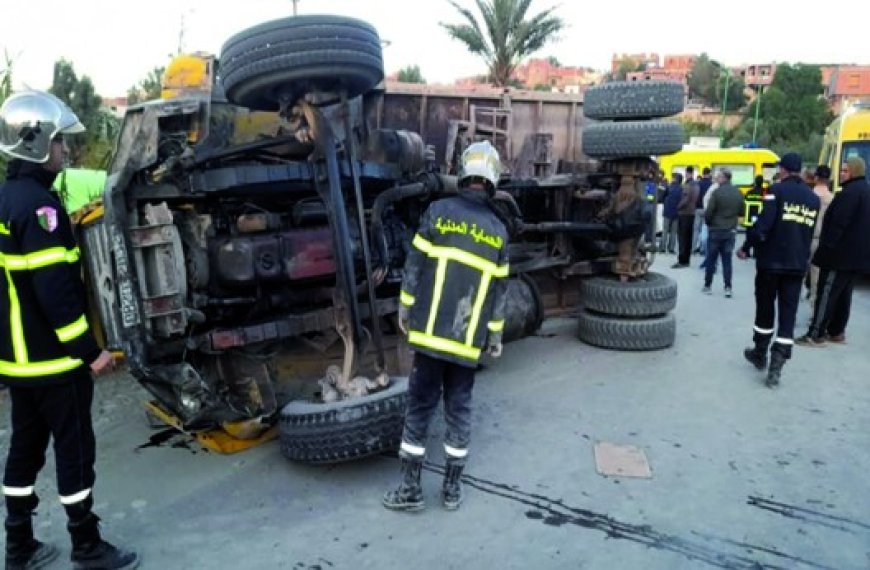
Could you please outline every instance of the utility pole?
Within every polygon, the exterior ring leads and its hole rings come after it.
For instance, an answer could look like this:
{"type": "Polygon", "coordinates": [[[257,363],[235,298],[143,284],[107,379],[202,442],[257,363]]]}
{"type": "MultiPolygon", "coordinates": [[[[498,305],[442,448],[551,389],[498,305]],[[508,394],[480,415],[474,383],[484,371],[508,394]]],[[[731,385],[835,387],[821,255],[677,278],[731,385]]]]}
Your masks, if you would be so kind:
{"type": "Polygon", "coordinates": [[[298,12],[298,4],[299,0],[291,0],[293,5],[293,16],[297,16],[298,12]]]}
{"type": "Polygon", "coordinates": [[[181,54],[183,51],[184,40],[185,28],[185,15],[183,11],[180,20],[180,26],[178,39],[177,54],[181,54]]]}
{"type": "Polygon", "coordinates": [[[724,146],[725,121],[727,105],[728,95],[730,84],[730,69],[726,68],[725,71],[725,81],[723,101],[722,110],[722,115],[720,127],[720,146],[724,146]]]}
{"type": "Polygon", "coordinates": [[[764,85],[759,85],[759,92],[756,99],[756,106],[754,120],[753,125],[753,129],[752,140],[753,144],[756,143],[756,138],[758,125],[760,105],[760,101],[763,94],[764,85]]]}

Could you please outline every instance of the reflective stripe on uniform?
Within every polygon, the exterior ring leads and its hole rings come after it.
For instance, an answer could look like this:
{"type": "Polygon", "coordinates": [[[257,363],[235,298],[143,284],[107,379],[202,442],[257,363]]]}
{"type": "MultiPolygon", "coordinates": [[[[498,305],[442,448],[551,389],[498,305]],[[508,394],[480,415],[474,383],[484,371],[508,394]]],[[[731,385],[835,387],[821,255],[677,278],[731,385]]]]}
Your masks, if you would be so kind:
{"type": "Polygon", "coordinates": [[[85,315],[83,315],[74,322],[70,324],[55,330],[59,340],[62,342],[68,342],[84,334],[88,329],[88,324],[85,315]]]}
{"type": "Polygon", "coordinates": [[[491,279],[491,274],[484,272],[482,275],[475,302],[473,306],[465,341],[466,346],[472,346],[474,337],[478,327],[483,306],[486,299],[491,279]]]}
{"type": "Polygon", "coordinates": [[[412,330],[409,334],[409,343],[425,348],[429,348],[470,360],[476,360],[480,357],[481,350],[472,346],[468,346],[450,339],[443,338],[417,331],[412,330]]]}
{"type": "Polygon", "coordinates": [[[430,309],[427,322],[426,331],[426,335],[433,335],[434,327],[437,316],[446,277],[447,259],[443,257],[438,259],[435,280],[430,309]]]}
{"type": "Polygon", "coordinates": [[[28,360],[28,356],[23,324],[20,304],[16,288],[8,267],[6,267],[5,273],[8,284],[9,308],[10,330],[14,358],[16,363],[26,363],[28,360]]]}
{"type": "Polygon", "coordinates": [[[445,444],[444,446],[445,452],[448,456],[456,458],[465,458],[468,453],[468,449],[455,448],[445,444]]]}
{"type": "Polygon", "coordinates": [[[794,345],[794,340],[780,337],[777,337],[774,342],[777,343],[785,345],[794,345]]]}
{"type": "Polygon", "coordinates": [[[7,486],[3,485],[3,493],[5,496],[16,497],[26,497],[34,494],[34,486],[18,487],[7,486]]]}
{"type": "Polygon", "coordinates": [[[488,326],[489,331],[496,333],[503,332],[505,322],[503,318],[502,320],[496,321],[489,321],[488,326]]]}
{"type": "Polygon", "coordinates": [[[415,303],[415,297],[402,289],[400,292],[400,302],[404,305],[410,307],[415,303]]]}
{"type": "Polygon", "coordinates": [[[73,370],[84,364],[81,360],[67,357],[65,358],[54,360],[19,363],[0,360],[0,375],[15,377],[32,377],[45,376],[59,374],[73,370]]]}
{"type": "Polygon", "coordinates": [[[509,264],[502,265],[498,265],[484,258],[458,248],[441,246],[434,245],[417,233],[412,243],[417,249],[431,257],[456,261],[465,265],[490,274],[494,277],[508,277],[509,264]]]}
{"type": "Polygon", "coordinates": [[[84,500],[89,496],[91,492],[90,487],[74,494],[65,496],[59,496],[60,502],[64,505],[71,505],[80,502],[84,500]]]}
{"type": "Polygon", "coordinates": [[[425,447],[413,445],[403,440],[400,446],[400,450],[405,452],[411,455],[417,456],[421,456],[425,455],[425,447]]]}
{"type": "Polygon", "coordinates": [[[34,270],[60,263],[73,263],[79,260],[80,256],[80,251],[78,247],[67,249],[61,246],[36,251],[28,254],[21,255],[13,254],[4,254],[0,253],[0,266],[4,266],[9,270],[34,270]]]}
{"type": "Polygon", "coordinates": [[[775,329],[764,329],[754,325],[753,329],[756,333],[764,335],[772,335],[775,331],[775,329]]]}

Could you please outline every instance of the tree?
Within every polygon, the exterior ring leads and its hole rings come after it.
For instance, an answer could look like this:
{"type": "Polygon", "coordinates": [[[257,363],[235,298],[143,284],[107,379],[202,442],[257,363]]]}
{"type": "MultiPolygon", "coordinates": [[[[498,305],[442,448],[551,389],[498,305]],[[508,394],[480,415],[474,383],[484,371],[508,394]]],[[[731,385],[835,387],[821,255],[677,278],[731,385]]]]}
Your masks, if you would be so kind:
{"type": "Polygon", "coordinates": [[[546,58],[546,59],[551,66],[557,68],[562,67],[561,63],[556,57],[551,55],[546,58]]]}
{"type": "Polygon", "coordinates": [[[71,160],[76,166],[99,168],[103,166],[106,156],[111,150],[114,139],[117,135],[119,128],[119,120],[101,107],[102,99],[95,91],[94,85],[88,76],[78,77],[71,62],[62,59],[55,63],[52,86],[49,91],[67,104],[78,117],[87,130],[84,135],[74,136],[68,139],[71,160]]]}
{"type": "Polygon", "coordinates": [[[608,81],[622,81],[626,79],[628,73],[640,71],[645,71],[647,67],[645,63],[641,62],[639,63],[632,59],[628,58],[619,60],[616,73],[610,73],[606,76],[608,81]]]}
{"type": "Polygon", "coordinates": [[[715,83],[715,88],[711,91],[708,102],[716,108],[721,109],[724,101],[726,104],[726,111],[735,111],[744,107],[747,101],[745,84],[742,78],[738,77],[727,77],[722,74],[715,83]],[[727,101],[725,101],[724,95],[727,87],[727,101]]]}
{"type": "Polygon", "coordinates": [[[157,66],[150,71],[139,83],[129,88],[127,94],[127,105],[134,105],[141,102],[158,99],[160,98],[162,89],[162,79],[165,69],[163,66],[157,66]]]}
{"type": "Polygon", "coordinates": [[[715,61],[710,59],[706,53],[702,53],[695,61],[694,65],[687,78],[690,99],[701,99],[709,104],[712,104],[718,81],[721,75],[721,66],[715,61]]]}
{"type": "Polygon", "coordinates": [[[426,82],[418,65],[409,65],[399,71],[397,76],[398,82],[412,83],[425,84],[426,82]]]}
{"type": "Polygon", "coordinates": [[[529,8],[532,0],[475,0],[482,24],[471,11],[452,0],[452,4],[466,22],[459,24],[440,23],[449,36],[465,44],[471,53],[481,56],[486,63],[493,83],[498,86],[507,86],[513,72],[522,59],[534,53],[555,38],[556,34],[564,28],[564,21],[553,13],[556,8],[550,8],[527,19],[529,8]]]}

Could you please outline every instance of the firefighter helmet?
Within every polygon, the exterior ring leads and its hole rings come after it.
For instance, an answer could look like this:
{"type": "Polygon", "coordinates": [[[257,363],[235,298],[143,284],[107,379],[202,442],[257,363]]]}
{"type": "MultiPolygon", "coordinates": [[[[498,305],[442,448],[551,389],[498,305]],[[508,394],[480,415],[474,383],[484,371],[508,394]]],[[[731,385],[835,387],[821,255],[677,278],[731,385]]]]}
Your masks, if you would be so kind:
{"type": "Polygon", "coordinates": [[[462,155],[462,165],[459,180],[460,186],[470,178],[480,178],[486,181],[489,190],[494,191],[498,184],[501,167],[498,151],[488,141],[474,143],[468,146],[462,155]]]}
{"type": "Polygon", "coordinates": [[[41,91],[23,91],[10,96],[0,108],[0,151],[11,157],[34,163],[45,163],[49,159],[52,140],[59,134],[71,134],[84,132],[85,128],[71,109],[54,95],[41,91]]]}

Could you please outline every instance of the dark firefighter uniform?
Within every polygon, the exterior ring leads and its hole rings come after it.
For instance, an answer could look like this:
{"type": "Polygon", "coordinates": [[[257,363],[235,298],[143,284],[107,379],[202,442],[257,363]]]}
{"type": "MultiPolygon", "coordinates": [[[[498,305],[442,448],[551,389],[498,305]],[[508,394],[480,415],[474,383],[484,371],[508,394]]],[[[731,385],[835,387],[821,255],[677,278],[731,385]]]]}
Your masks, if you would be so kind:
{"type": "Polygon", "coordinates": [[[783,363],[791,357],[794,340],[794,328],[804,275],[807,270],[813,232],[820,206],[820,200],[795,172],[800,171],[800,158],[790,153],[783,156],[783,164],[788,164],[792,173],[771,187],[765,196],[759,217],[747,232],[747,240],[741,248],[745,255],[751,247],[755,249],[757,273],[755,282],[756,310],[753,339],[756,347],[747,350],[747,358],[759,367],[766,356],[772,340],[771,363],[768,379],[768,384],[777,384],[783,363]],[[773,325],[778,316],[778,326],[773,325]],[[757,358],[753,362],[751,354],[757,358]]]}
{"type": "Polygon", "coordinates": [[[428,426],[439,401],[443,384],[447,430],[445,437],[445,451],[449,459],[465,459],[470,436],[471,397],[475,371],[481,353],[487,346],[500,343],[503,328],[506,281],[508,274],[507,231],[488,204],[483,191],[462,190],[460,196],[436,201],[424,214],[406,263],[400,302],[410,308],[408,339],[416,353],[409,388],[409,401],[401,450],[416,457],[424,455],[428,426]]]}
{"type": "Polygon", "coordinates": [[[9,178],[0,189],[0,311],[0,382],[8,385],[12,404],[12,435],[3,484],[5,497],[34,497],[33,488],[38,473],[45,461],[45,453],[50,437],[54,439],[59,495],[64,506],[79,503],[88,497],[94,481],[95,445],[90,413],[94,385],[87,366],[99,356],[100,350],[89,328],[85,313],[85,291],[81,278],[80,255],[68,217],[59,201],[49,189],[54,175],[36,164],[18,163],[20,168],[10,169],[9,178]]]}

